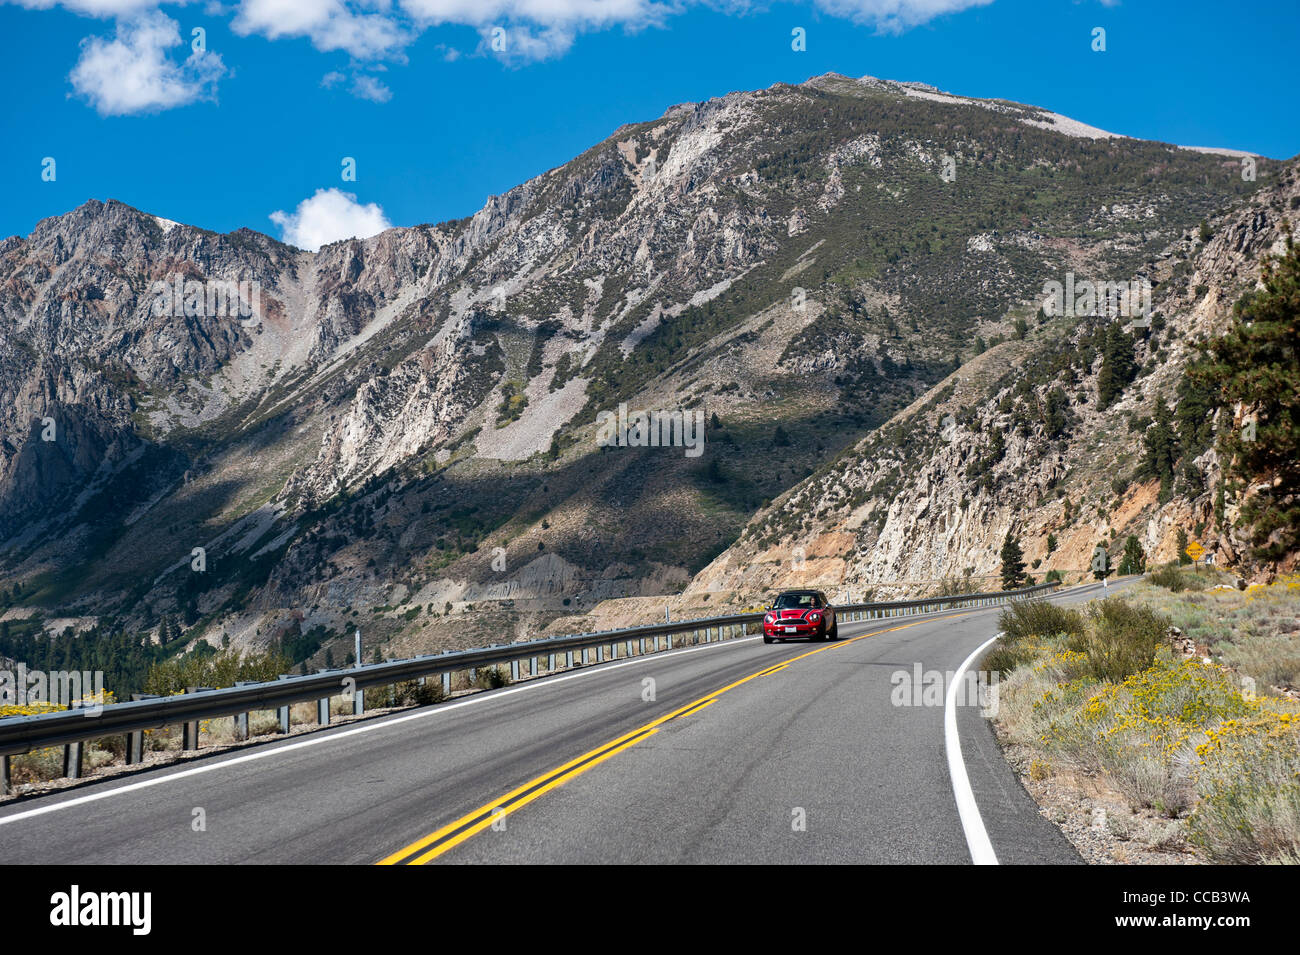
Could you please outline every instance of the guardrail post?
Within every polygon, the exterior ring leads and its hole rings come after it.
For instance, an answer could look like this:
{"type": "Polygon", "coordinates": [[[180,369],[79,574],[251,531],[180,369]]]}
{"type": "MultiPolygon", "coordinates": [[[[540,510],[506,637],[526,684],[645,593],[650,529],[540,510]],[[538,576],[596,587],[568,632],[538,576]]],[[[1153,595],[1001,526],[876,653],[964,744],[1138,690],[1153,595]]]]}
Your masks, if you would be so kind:
{"type": "Polygon", "coordinates": [[[330,721],[330,701],[328,697],[317,700],[317,723],[323,726],[328,725],[330,721]]]}
{"type": "Polygon", "coordinates": [[[511,678],[512,682],[517,682],[519,679],[519,669],[518,660],[511,660],[511,678]]]}
{"type": "Polygon", "coordinates": [[[603,644],[597,647],[597,662],[604,662],[605,652],[605,648],[603,644]]]}
{"type": "Polygon", "coordinates": [[[125,759],[126,765],[134,765],[143,762],[143,731],[135,731],[126,734],[126,740],[125,759]]]}
{"type": "Polygon", "coordinates": [[[552,673],[556,670],[555,657],[555,653],[550,653],[548,656],[548,661],[547,665],[548,673],[552,673]]]}
{"type": "Polygon", "coordinates": [[[66,778],[73,779],[81,779],[83,766],[83,745],[81,741],[69,743],[64,746],[62,775],[66,778]]]}
{"type": "Polygon", "coordinates": [[[11,770],[11,755],[5,754],[0,762],[0,795],[9,795],[13,793],[11,770]]]}
{"type": "MultiPolygon", "coordinates": [[[[235,714],[234,719],[234,736],[237,741],[244,741],[248,739],[249,735],[249,713],[245,712],[240,714],[235,714]]],[[[235,686],[240,686],[251,685],[254,681],[236,681],[235,686]]]]}
{"type": "MultiPolygon", "coordinates": [[[[196,720],[184,722],[182,737],[183,751],[196,751],[199,747],[200,722],[196,720]]],[[[209,687],[188,687],[186,693],[194,693],[212,689],[209,687]]]]}
{"type": "Polygon", "coordinates": [[[449,696],[451,692],[451,676],[450,672],[443,672],[441,675],[441,682],[444,696],[449,696]]]}
{"type": "Polygon", "coordinates": [[[644,656],[646,652],[646,638],[641,636],[639,643],[639,653],[644,656]]]}
{"type": "MultiPolygon", "coordinates": [[[[289,705],[283,705],[277,708],[277,714],[279,722],[279,732],[283,734],[289,734],[291,726],[291,714],[289,705]]],[[[291,676],[282,674],[277,678],[280,680],[287,680],[291,676]]]]}
{"type": "Polygon", "coordinates": [[[571,669],[574,664],[574,655],[572,650],[566,652],[566,669],[571,669]]]}
{"type": "Polygon", "coordinates": [[[588,663],[588,648],[584,647],[581,652],[581,661],[583,666],[586,666],[588,663]]]}
{"type": "Polygon", "coordinates": [[[539,658],[535,656],[530,659],[530,676],[535,677],[539,675],[539,658]]]}
{"type": "MultiPolygon", "coordinates": [[[[127,765],[133,765],[141,763],[144,757],[143,730],[126,733],[126,743],[125,760],[127,765]]],[[[131,697],[132,701],[148,699],[160,699],[157,695],[133,693],[131,697]]]]}
{"type": "Polygon", "coordinates": [[[364,714],[364,689],[358,687],[353,690],[353,716],[359,716],[364,714]]]}

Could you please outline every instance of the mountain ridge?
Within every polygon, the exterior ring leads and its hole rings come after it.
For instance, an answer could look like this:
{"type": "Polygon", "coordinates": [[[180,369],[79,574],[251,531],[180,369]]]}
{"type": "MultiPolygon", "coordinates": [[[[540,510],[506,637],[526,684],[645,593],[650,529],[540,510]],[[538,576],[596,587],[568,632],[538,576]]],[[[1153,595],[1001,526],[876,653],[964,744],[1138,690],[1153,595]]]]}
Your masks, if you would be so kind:
{"type": "Polygon", "coordinates": [[[0,392],[7,400],[0,456],[0,586],[22,590],[5,614],[12,621],[77,618],[155,638],[178,621],[186,639],[260,646],[289,634],[317,634],[312,665],[365,615],[376,646],[425,649],[536,632],[612,598],[654,598],[680,590],[734,543],[755,514],[884,425],[1033,314],[1038,288],[1071,270],[1118,280],[1186,281],[1196,225],[1275,182],[1289,167],[1261,158],[1258,183],[1241,180],[1237,162],[1142,140],[1078,137],[1030,123],[1048,111],[1012,104],[995,109],[890,83],[822,77],[804,84],[731,94],[625,126],[573,159],[488,200],[472,217],[332,243],[311,254],[249,229],[222,235],[96,199],[0,245],[0,392]],[[623,403],[634,409],[704,408],[709,422],[704,459],[597,445],[596,413],[623,403]],[[176,277],[197,283],[259,282],[256,316],[152,314],[151,283],[176,277]],[[44,419],[56,420],[57,440],[40,440],[44,419]],[[194,548],[204,549],[206,569],[192,571],[194,548]]]}

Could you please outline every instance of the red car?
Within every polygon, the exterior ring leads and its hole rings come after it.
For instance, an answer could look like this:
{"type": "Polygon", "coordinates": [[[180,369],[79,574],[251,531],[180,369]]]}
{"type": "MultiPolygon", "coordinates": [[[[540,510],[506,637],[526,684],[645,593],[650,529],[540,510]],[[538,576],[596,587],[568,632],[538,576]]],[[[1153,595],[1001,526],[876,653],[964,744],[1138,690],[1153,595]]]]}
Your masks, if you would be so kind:
{"type": "Polygon", "coordinates": [[[804,638],[815,640],[838,640],[838,626],[835,612],[822,592],[814,590],[787,590],[780,592],[765,614],[763,624],[764,643],[772,643],[777,640],[804,638]]]}

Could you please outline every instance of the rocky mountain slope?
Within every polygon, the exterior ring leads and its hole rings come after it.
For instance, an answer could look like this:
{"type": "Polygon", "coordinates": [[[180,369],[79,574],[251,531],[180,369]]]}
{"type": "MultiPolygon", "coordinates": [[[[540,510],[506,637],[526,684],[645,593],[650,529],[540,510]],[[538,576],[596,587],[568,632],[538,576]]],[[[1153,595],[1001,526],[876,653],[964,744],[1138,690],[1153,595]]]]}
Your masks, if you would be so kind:
{"type": "MultiPolygon", "coordinates": [[[[1034,322],[1041,288],[1068,273],[1183,287],[1228,228],[1201,249],[1196,228],[1276,185],[1279,165],[1260,157],[1254,181],[1242,176],[1240,159],[1109,135],[1031,106],[956,98],[924,86],[833,76],[671,108],[660,119],[626,126],[577,158],[489,201],[470,219],[396,230],[307,253],[246,229],[224,236],[97,200],[0,245],[0,598],[14,627],[75,625],[106,633],[258,644],[287,637],[295,655],[314,662],[359,624],[369,647],[430,648],[520,635],[615,598],[747,589],[778,580],[774,548],[804,546],[815,573],[850,586],[987,565],[985,538],[1011,519],[1018,490],[1044,501],[1057,491],[1049,468],[1017,469],[1031,436],[1014,437],[978,500],[943,476],[982,446],[982,387],[1053,334],[1084,334],[1085,321],[1034,322]],[[706,448],[603,446],[596,418],[623,405],[635,424],[636,412],[704,414],[706,448]],[[939,447],[931,418],[943,408],[963,409],[956,439],[939,447]],[[920,466],[944,488],[920,492],[892,466],[920,466]],[[845,476],[852,461],[868,485],[832,491],[825,475],[845,476]],[[234,307],[211,295],[235,282],[234,307]],[[1013,341],[1017,320],[1028,320],[1033,333],[1013,341]],[[953,385],[941,408],[930,389],[953,385]]],[[[1105,423],[1081,406],[1077,436],[1105,423]]]]}
{"type": "MultiPolygon", "coordinates": [[[[988,586],[998,579],[1001,545],[1007,532],[1020,539],[1038,580],[1055,570],[1068,580],[1089,577],[1095,546],[1107,546],[1112,567],[1119,565],[1124,539],[1134,534],[1151,562],[1176,560],[1189,539],[1199,539],[1220,562],[1267,574],[1278,569],[1251,565],[1246,536],[1235,524],[1240,502],[1220,492],[1223,476],[1212,438],[1216,430],[1242,426],[1227,413],[1208,410],[1186,374],[1197,341],[1224,333],[1237,298],[1258,284],[1261,258],[1283,253],[1287,236],[1300,236],[1300,163],[1290,162],[1274,184],[1207,225],[1205,231],[1182,236],[1156,257],[1149,274],[1157,290],[1149,328],[1135,327],[1129,318],[1098,313],[1081,321],[1045,319],[1022,339],[1006,342],[968,363],[866,439],[756,515],[739,540],[692,581],[684,600],[710,593],[741,602],[783,586],[821,586],[840,594],[895,593],[904,588],[879,584],[903,580],[988,586]],[[1146,449],[1159,422],[1161,402],[1168,408],[1178,450],[1172,481],[1152,472],[1146,449]],[[1132,381],[1106,401],[1107,338],[1133,357],[1132,381]]],[[[1280,569],[1294,567],[1295,554],[1280,569]]]]}

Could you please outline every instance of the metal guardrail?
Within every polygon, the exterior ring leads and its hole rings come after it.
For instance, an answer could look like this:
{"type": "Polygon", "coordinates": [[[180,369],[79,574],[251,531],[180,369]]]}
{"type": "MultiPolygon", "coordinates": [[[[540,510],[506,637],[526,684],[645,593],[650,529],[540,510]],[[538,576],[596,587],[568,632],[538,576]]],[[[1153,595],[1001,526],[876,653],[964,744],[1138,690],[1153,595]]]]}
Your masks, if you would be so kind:
{"type": "MultiPolygon", "coordinates": [[[[519,678],[519,662],[529,660],[529,675],[538,676],[540,659],[545,656],[547,673],[557,671],[557,656],[564,655],[564,669],[575,666],[574,654],[581,653],[581,665],[588,665],[590,652],[595,649],[597,662],[618,658],[620,644],[628,656],[744,636],[765,615],[761,612],[639,626],[602,632],[554,637],[330,670],[303,676],[283,676],[275,681],[242,684],[223,689],[199,688],[178,696],[141,698],[85,709],[0,719],[1,791],[8,793],[10,756],[64,744],[64,776],[80,777],[83,742],[124,733],[127,737],[127,763],[142,760],[142,731],[183,724],[183,748],[198,749],[198,721],[234,715],[246,736],[249,711],[278,709],[281,732],[288,733],[290,704],[318,700],[317,723],[329,723],[329,698],[351,692],[356,715],[364,711],[364,688],[441,677],[444,691],[450,692],[450,674],[510,663],[514,680],[519,678]],[[673,641],[681,634],[691,634],[691,640],[673,641]]],[[[1057,581],[1014,590],[886,602],[834,605],[839,619],[849,622],[906,616],[967,607],[991,606],[1057,588],[1057,581]]]]}

